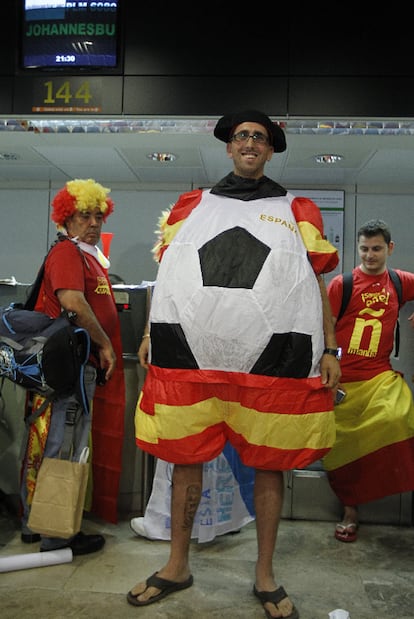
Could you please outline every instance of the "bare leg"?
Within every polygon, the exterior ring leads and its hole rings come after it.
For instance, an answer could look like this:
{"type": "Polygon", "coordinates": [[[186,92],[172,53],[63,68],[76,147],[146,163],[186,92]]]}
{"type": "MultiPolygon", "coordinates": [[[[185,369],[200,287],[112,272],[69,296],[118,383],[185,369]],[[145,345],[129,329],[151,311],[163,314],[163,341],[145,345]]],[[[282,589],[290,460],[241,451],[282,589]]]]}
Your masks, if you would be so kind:
{"type": "MultiPolygon", "coordinates": [[[[174,465],[172,481],[171,512],[171,533],[170,554],[167,564],[157,572],[157,576],[176,582],[184,582],[190,576],[189,555],[192,529],[195,515],[200,501],[202,488],[202,464],[194,465],[174,465]]],[[[139,601],[144,601],[158,594],[160,590],[155,587],[146,587],[146,582],[139,582],[131,591],[139,601]]]]}
{"type": "Polygon", "coordinates": [[[342,521],[336,524],[335,531],[335,538],[343,542],[355,542],[357,538],[358,520],[358,513],[357,506],[353,506],[345,505],[344,510],[342,521]]]}
{"type": "MultiPolygon", "coordinates": [[[[278,529],[283,505],[284,489],[283,473],[279,471],[266,471],[256,469],[254,496],[256,516],[256,525],[258,549],[258,555],[256,567],[256,587],[259,592],[265,591],[269,592],[277,589],[273,568],[273,557],[276,545],[278,529]]],[[[277,605],[267,602],[264,606],[273,617],[285,617],[291,615],[293,606],[290,600],[286,598],[277,605]]]]}
{"type": "Polygon", "coordinates": [[[358,524],[358,513],[357,506],[350,506],[346,505],[345,507],[344,505],[344,513],[342,521],[342,523],[346,525],[354,523],[354,524],[358,524]]]}

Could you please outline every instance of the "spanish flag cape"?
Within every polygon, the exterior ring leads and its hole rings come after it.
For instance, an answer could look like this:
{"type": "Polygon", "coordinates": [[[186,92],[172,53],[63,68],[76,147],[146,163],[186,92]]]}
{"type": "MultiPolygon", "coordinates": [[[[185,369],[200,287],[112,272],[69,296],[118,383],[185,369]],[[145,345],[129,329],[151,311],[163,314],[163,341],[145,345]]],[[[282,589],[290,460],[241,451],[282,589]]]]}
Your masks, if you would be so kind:
{"type": "Polygon", "coordinates": [[[118,324],[117,332],[111,339],[112,344],[117,358],[117,365],[114,373],[109,381],[104,385],[96,387],[93,403],[92,432],[92,450],[93,492],[90,510],[97,516],[108,522],[116,524],[118,520],[118,504],[120,481],[122,469],[122,455],[124,435],[125,403],[125,384],[120,327],[118,324]]]}
{"type": "Polygon", "coordinates": [[[331,486],[343,505],[357,505],[381,499],[387,496],[414,491],[414,405],[411,390],[401,374],[392,370],[387,370],[368,380],[343,383],[347,395],[341,404],[336,407],[336,421],[337,435],[334,447],[324,458],[324,465],[331,486]]]}
{"type": "Polygon", "coordinates": [[[333,443],[335,434],[332,392],[320,383],[320,360],[324,346],[320,289],[315,275],[334,269],[338,262],[337,250],[324,238],[321,211],[311,200],[294,196],[266,177],[255,181],[230,174],[212,190],[197,190],[182,195],[169,214],[165,214],[154,255],[161,261],[153,296],[150,316],[151,342],[150,364],[136,410],[135,422],[137,446],[157,457],[178,464],[210,461],[222,451],[225,434],[240,454],[244,464],[272,470],[285,470],[305,466],[323,456],[333,443]],[[228,417],[225,423],[216,412],[225,402],[228,410],[228,417]]]}
{"type": "MultiPolygon", "coordinates": [[[[397,292],[388,272],[373,275],[364,273],[359,266],[352,270],[353,280],[352,295],[345,313],[336,323],[336,338],[343,351],[341,383],[346,393],[345,400],[335,407],[336,433],[335,444],[323,460],[331,486],[343,505],[357,505],[380,499],[390,495],[414,491],[414,403],[411,390],[403,376],[392,368],[392,355],[395,327],[398,318],[399,302],[397,292]]],[[[338,316],[343,294],[342,275],[332,279],[328,287],[328,295],[334,316],[338,316]]],[[[414,298],[414,275],[406,271],[397,270],[402,286],[401,304],[405,304],[414,298]]]]}

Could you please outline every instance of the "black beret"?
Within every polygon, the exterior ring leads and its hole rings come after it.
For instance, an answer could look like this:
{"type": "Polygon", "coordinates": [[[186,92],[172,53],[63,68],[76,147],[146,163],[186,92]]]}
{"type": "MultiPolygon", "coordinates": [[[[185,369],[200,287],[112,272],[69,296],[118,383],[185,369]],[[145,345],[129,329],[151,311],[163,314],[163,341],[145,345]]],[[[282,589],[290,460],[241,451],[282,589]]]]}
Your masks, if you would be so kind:
{"type": "Polygon", "coordinates": [[[286,141],[284,132],[280,126],[272,121],[266,114],[256,110],[248,110],[225,115],[218,121],[214,131],[214,136],[220,140],[227,143],[230,141],[234,128],[244,122],[254,122],[262,125],[266,128],[275,152],[282,152],[286,150],[286,141]]]}

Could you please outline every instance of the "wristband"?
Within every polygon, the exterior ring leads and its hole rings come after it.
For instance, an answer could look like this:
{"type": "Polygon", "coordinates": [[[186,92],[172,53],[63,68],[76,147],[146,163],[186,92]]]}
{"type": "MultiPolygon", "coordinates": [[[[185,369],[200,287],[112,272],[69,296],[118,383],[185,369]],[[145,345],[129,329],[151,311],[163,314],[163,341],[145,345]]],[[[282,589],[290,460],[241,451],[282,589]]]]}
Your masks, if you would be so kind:
{"type": "Polygon", "coordinates": [[[323,352],[323,354],[329,354],[335,356],[337,360],[341,360],[342,354],[342,350],[339,346],[338,348],[325,348],[323,352]]]}

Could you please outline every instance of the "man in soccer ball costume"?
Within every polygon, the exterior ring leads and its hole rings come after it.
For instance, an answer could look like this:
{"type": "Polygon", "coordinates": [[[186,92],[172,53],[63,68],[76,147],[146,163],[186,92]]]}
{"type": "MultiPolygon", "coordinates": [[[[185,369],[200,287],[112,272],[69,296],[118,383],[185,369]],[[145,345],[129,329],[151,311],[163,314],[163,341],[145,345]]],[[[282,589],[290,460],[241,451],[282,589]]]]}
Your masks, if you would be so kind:
{"type": "Polygon", "coordinates": [[[255,503],[258,551],[253,592],[263,605],[267,616],[299,617],[298,613],[283,587],[276,585],[272,563],[283,502],[283,471],[304,467],[321,458],[331,448],[335,437],[333,391],[340,377],[332,318],[322,274],[333,270],[338,264],[337,250],[324,238],[322,218],[318,206],[307,198],[295,197],[264,174],[265,165],[275,153],[287,149],[283,129],[261,111],[249,110],[223,116],[215,126],[214,136],[226,143],[227,156],[233,161],[233,171],[212,188],[183,194],[163,220],[155,252],[160,264],[152,300],[149,321],[139,354],[148,357],[148,373],[136,409],[136,442],[138,447],[158,458],[174,463],[171,509],[172,521],[170,556],[166,565],[151,577],[133,587],[126,598],[135,606],[147,605],[193,584],[189,561],[191,528],[202,490],[202,464],[217,457],[228,440],[238,452],[243,463],[255,469],[255,503]]]}

